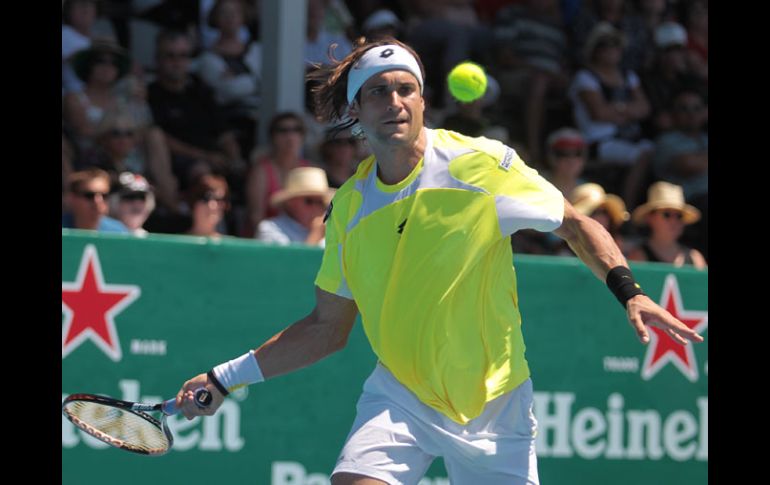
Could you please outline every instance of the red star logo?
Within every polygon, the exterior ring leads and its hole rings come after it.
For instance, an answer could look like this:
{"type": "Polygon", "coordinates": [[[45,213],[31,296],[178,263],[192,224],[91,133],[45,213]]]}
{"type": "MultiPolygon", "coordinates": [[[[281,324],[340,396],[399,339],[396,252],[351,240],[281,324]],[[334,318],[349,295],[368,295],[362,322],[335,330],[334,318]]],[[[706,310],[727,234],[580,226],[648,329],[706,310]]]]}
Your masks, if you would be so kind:
{"type": "Polygon", "coordinates": [[[62,311],[65,316],[62,333],[62,358],[64,358],[86,340],[90,339],[115,362],[119,361],[122,356],[121,348],[115,326],[114,317],[140,296],[140,287],[133,285],[109,285],[104,282],[101,266],[95,246],[90,244],[85,247],[75,282],[62,282],[62,311]]]}
{"type": "MultiPolygon", "coordinates": [[[[650,342],[645,356],[641,375],[644,380],[649,380],[662,368],[669,362],[673,363],[690,381],[696,382],[698,378],[698,370],[692,343],[685,345],[680,344],[675,341],[664,331],[657,327],[648,326],[650,338],[650,342]]],[[[690,328],[700,333],[708,327],[708,312],[702,311],[684,310],[677,281],[675,275],[671,274],[666,278],[660,305],[690,328]]]]}

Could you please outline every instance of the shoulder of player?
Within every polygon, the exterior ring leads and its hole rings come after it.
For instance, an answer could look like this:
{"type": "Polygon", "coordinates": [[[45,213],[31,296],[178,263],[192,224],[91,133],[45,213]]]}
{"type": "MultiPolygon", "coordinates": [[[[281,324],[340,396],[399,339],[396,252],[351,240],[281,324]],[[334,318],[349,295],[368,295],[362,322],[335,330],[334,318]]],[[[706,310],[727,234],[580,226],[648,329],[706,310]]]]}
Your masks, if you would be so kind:
{"type": "Polygon", "coordinates": [[[475,172],[480,169],[501,169],[505,171],[518,168],[522,161],[514,149],[497,140],[481,137],[471,137],[452,131],[440,129],[434,131],[434,147],[438,149],[460,150],[466,152],[461,156],[452,161],[453,173],[464,167],[475,172]]]}
{"type": "Polygon", "coordinates": [[[513,149],[496,140],[479,136],[476,137],[468,136],[453,131],[441,129],[434,130],[433,146],[438,149],[461,150],[466,150],[470,149],[475,154],[487,155],[490,159],[490,163],[494,162],[497,163],[501,162],[509,151],[513,151],[513,149]]]}

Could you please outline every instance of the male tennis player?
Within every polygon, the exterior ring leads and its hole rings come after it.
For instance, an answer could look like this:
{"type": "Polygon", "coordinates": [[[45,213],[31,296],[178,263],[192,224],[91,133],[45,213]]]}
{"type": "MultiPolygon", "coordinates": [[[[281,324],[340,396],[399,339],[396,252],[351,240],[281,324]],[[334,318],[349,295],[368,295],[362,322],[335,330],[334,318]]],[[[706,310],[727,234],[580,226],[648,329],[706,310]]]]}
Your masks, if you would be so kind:
{"type": "Polygon", "coordinates": [[[362,45],[324,74],[329,75],[317,91],[317,108],[330,122],[348,116],[359,124],[373,152],[337,192],[328,215],[325,254],[315,282],[317,303],[313,311],[254,350],[187,381],[176,397],[187,417],[213,414],[229,390],[304,367],[344,347],[359,310],[366,334],[379,362],[364,385],[355,420],[332,475],[332,484],[417,484],[436,455],[443,457],[452,484],[538,484],[534,439],[537,425],[532,412],[532,385],[525,355],[509,235],[523,228],[557,232],[627,309],[628,319],[643,344],[650,340],[645,325],[658,325],[680,344],[703,339],[641,292],[611,236],[595,221],[578,213],[553,186],[525,164],[512,149],[496,141],[424,128],[423,68],[413,49],[392,39],[362,45]],[[213,406],[202,411],[192,402],[193,390],[204,385],[214,394],[213,406]]]}

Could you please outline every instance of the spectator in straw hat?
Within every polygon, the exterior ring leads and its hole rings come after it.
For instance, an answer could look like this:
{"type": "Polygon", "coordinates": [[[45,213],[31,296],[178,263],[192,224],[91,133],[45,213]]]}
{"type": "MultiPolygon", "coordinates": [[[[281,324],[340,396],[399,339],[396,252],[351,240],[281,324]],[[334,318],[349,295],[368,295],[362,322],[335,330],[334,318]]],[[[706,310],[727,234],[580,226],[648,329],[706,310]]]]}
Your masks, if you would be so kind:
{"type": "Polygon", "coordinates": [[[701,218],[701,212],[693,206],[685,203],[682,187],[666,182],[656,182],[650,186],[646,203],[633,210],[632,221],[636,224],[650,227],[650,234],[646,241],[639,247],[630,252],[628,258],[634,261],[644,261],[668,263],[678,267],[685,265],[692,265],[697,269],[705,269],[707,265],[705,258],[698,250],[690,248],[679,243],[679,239],[683,233],[685,225],[693,224],[701,218]]]}
{"type": "Polygon", "coordinates": [[[274,207],[281,208],[282,212],[279,216],[261,221],[257,229],[256,238],[263,241],[286,245],[293,243],[300,243],[325,247],[325,234],[324,215],[335,191],[329,188],[327,177],[323,169],[315,167],[301,167],[291,170],[288,175],[286,186],[271,196],[270,202],[274,207]]]}
{"type": "Polygon", "coordinates": [[[630,217],[623,199],[614,194],[607,194],[601,185],[594,183],[586,183],[578,186],[571,193],[569,199],[577,211],[598,221],[611,235],[620,249],[625,253],[624,242],[619,230],[624,222],[628,221],[630,217]]]}

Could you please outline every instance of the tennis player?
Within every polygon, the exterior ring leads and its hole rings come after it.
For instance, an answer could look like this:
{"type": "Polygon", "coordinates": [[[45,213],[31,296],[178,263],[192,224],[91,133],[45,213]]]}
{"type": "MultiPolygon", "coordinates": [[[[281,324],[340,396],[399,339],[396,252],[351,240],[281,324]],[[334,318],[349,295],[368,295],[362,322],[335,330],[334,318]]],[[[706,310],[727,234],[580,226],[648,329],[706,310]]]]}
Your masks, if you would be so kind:
{"type": "Polygon", "coordinates": [[[349,118],[360,126],[373,153],[337,192],[328,213],[325,253],[316,280],[316,305],[310,314],[286,328],[256,349],[185,382],[176,399],[187,417],[213,414],[229,391],[307,366],[344,347],[358,312],[378,363],[363,387],[354,423],[332,474],[332,484],[417,484],[435,457],[442,455],[452,484],[538,484],[534,443],[537,423],[532,413],[532,384],[524,350],[510,235],[523,228],[559,234],[626,308],[628,319],[643,344],[650,340],[645,325],[658,325],[680,344],[703,339],[643,293],[610,235],[595,221],[576,212],[559,191],[521,160],[515,151],[500,142],[424,127],[424,68],[413,49],[393,39],[359,44],[352,53],[323,73],[324,80],[316,92],[317,109],[329,122],[349,118]],[[193,390],[204,385],[215,395],[212,407],[202,410],[192,402],[193,390]]]}

